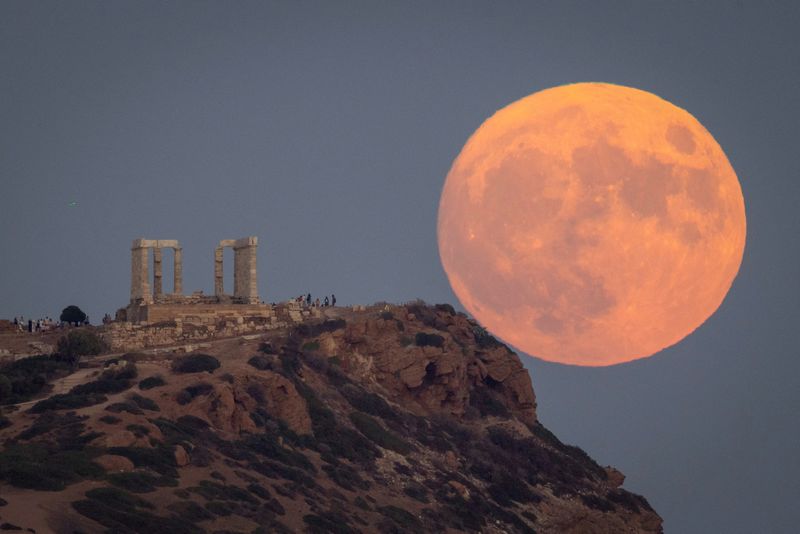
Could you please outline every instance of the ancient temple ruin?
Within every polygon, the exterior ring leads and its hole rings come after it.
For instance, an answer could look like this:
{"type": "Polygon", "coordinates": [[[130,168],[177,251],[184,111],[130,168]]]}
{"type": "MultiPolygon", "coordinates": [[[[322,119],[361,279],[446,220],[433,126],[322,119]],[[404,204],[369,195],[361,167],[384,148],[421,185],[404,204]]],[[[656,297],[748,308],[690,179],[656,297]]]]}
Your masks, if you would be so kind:
{"type": "Polygon", "coordinates": [[[260,303],[257,281],[257,236],[220,241],[214,252],[214,295],[205,295],[201,291],[188,295],[183,295],[183,281],[182,248],[177,240],[134,239],[131,249],[131,281],[130,304],[117,312],[117,319],[135,323],[148,323],[179,320],[195,324],[222,317],[271,317],[271,308],[260,303]],[[162,262],[163,249],[172,249],[174,254],[173,267],[173,290],[170,294],[163,291],[162,262]],[[223,251],[228,247],[233,249],[234,255],[233,270],[234,286],[232,295],[224,292],[224,281],[223,251]],[[153,262],[152,287],[149,269],[151,249],[153,262]]]}

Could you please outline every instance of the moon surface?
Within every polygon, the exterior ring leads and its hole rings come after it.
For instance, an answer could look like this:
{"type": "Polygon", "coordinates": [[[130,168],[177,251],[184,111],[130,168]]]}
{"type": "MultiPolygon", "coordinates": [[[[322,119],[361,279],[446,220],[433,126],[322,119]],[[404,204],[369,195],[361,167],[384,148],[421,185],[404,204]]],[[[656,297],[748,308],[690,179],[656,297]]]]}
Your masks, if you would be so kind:
{"type": "Polygon", "coordinates": [[[439,206],[438,237],[441,260],[453,290],[466,309],[492,333],[530,355],[549,361],[586,366],[605,366],[647,357],[682,340],[718,309],[739,270],[745,245],[746,223],[743,195],[734,170],[713,136],[688,112],[646,91],[604,83],[580,83],[542,90],[509,105],[486,120],[468,140],[447,175],[439,206]]]}

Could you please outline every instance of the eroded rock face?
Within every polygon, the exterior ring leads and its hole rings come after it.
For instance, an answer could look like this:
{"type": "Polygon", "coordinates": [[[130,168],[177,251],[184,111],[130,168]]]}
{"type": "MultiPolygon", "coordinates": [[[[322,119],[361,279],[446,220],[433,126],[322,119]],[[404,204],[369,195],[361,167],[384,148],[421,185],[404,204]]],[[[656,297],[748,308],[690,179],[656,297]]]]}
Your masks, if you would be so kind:
{"type": "MultiPolygon", "coordinates": [[[[387,307],[386,311],[377,316],[365,316],[347,324],[346,329],[320,336],[320,348],[326,355],[340,355],[353,371],[380,384],[396,402],[406,405],[417,406],[421,413],[439,413],[462,416],[466,413],[475,390],[485,388],[489,395],[498,398],[509,412],[532,425],[536,420],[536,401],[529,375],[515,354],[503,345],[485,335],[479,343],[476,337],[476,326],[464,316],[428,308],[411,313],[404,307],[387,307]],[[416,341],[417,333],[441,337],[441,346],[420,346],[416,341]]],[[[439,342],[437,338],[432,338],[434,344],[439,342]]]]}
{"type": "Polygon", "coordinates": [[[280,374],[270,371],[262,371],[256,374],[235,376],[232,383],[214,383],[210,392],[203,394],[186,405],[180,410],[184,415],[188,414],[206,420],[215,428],[231,433],[257,432],[258,428],[251,415],[260,407],[264,408],[274,417],[282,420],[297,434],[307,434],[311,432],[311,423],[305,401],[298,393],[292,382],[280,374]]]}

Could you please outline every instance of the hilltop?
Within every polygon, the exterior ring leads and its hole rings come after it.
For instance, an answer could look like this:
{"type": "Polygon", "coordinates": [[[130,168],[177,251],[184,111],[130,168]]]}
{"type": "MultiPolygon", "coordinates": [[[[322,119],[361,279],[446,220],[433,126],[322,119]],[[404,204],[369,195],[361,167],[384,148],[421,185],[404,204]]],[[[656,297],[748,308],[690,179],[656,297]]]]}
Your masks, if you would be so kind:
{"type": "Polygon", "coordinates": [[[562,443],[538,421],[531,379],[514,352],[448,305],[419,305],[381,305],[360,310],[326,309],[322,316],[260,334],[216,341],[196,351],[137,352],[97,357],[49,396],[4,412],[8,418],[0,434],[0,523],[41,532],[144,532],[151,533],[250,532],[661,532],[661,520],[644,498],[620,488],[624,477],[611,467],[601,467],[579,448],[562,443]]]}

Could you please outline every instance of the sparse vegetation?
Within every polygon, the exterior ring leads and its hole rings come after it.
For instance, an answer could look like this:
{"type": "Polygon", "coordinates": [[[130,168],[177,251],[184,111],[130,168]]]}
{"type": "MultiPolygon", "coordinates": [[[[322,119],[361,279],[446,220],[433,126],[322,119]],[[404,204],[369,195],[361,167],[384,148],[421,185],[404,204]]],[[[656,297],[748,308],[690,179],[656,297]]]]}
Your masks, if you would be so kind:
{"type": "Polygon", "coordinates": [[[274,370],[274,358],[270,358],[265,356],[259,355],[255,355],[248,360],[248,364],[255,368],[259,370],[274,370]]]}
{"type": "Polygon", "coordinates": [[[402,528],[414,531],[418,531],[422,525],[418,519],[412,514],[406,510],[390,504],[389,506],[379,507],[378,510],[382,515],[395,523],[402,528]]]}
{"type": "Polygon", "coordinates": [[[308,527],[308,531],[312,534],[354,534],[357,532],[349,523],[347,519],[342,513],[338,512],[329,511],[327,512],[320,512],[316,514],[309,514],[302,517],[308,527]]]}
{"type": "Polygon", "coordinates": [[[112,532],[135,532],[153,534],[201,534],[203,530],[195,526],[191,522],[179,516],[165,517],[155,515],[150,511],[153,507],[148,501],[116,488],[97,488],[86,493],[87,499],[73,502],[72,506],[78,513],[95,521],[107,528],[112,532]]]}
{"type": "Polygon", "coordinates": [[[415,337],[415,345],[422,347],[427,346],[431,346],[441,348],[444,344],[444,338],[437,334],[428,333],[422,332],[418,332],[415,337]]]}
{"type": "Polygon", "coordinates": [[[211,373],[215,370],[220,367],[220,363],[218,359],[212,356],[205,354],[193,354],[181,357],[174,360],[172,366],[172,371],[180,374],[206,372],[211,373]]]}
{"type": "Polygon", "coordinates": [[[51,410],[76,409],[99,404],[107,401],[107,397],[102,394],[98,393],[76,394],[69,393],[65,394],[57,394],[36,403],[30,410],[33,413],[40,413],[51,410]]]}
{"type": "Polygon", "coordinates": [[[164,386],[166,383],[163,378],[159,375],[154,375],[144,379],[139,382],[139,389],[143,390],[147,390],[152,389],[158,387],[164,386]]]}
{"type": "Polygon", "coordinates": [[[471,391],[469,401],[471,406],[477,409],[481,416],[494,416],[506,418],[510,416],[508,409],[495,395],[489,388],[477,386],[471,391]]]}
{"type": "Polygon", "coordinates": [[[408,454],[412,449],[410,444],[398,436],[384,428],[378,421],[371,417],[360,412],[352,412],[349,417],[353,423],[362,434],[381,447],[392,450],[401,454],[408,454]]]}
{"type": "Polygon", "coordinates": [[[0,404],[11,404],[25,401],[41,393],[47,386],[49,381],[69,374],[71,367],[70,363],[59,359],[55,356],[45,355],[39,355],[18,360],[3,366],[0,370],[1,381],[5,384],[10,384],[10,392],[6,387],[0,386],[0,404]],[[6,395],[1,394],[8,391],[6,395]]]}
{"type": "Polygon", "coordinates": [[[70,390],[70,394],[75,395],[100,394],[111,394],[118,393],[132,387],[132,381],[137,375],[137,369],[135,364],[131,363],[123,365],[119,365],[104,371],[98,380],[75,386],[70,390]]]}
{"type": "Polygon", "coordinates": [[[274,347],[271,342],[262,342],[259,346],[258,351],[268,355],[274,355],[278,353],[278,352],[274,347]]]}
{"type": "Polygon", "coordinates": [[[158,412],[156,411],[160,411],[160,408],[156,402],[151,399],[135,393],[128,395],[128,400],[134,404],[139,408],[144,410],[158,412]]]}
{"type": "Polygon", "coordinates": [[[211,383],[201,382],[185,388],[178,393],[176,400],[181,406],[189,403],[197,397],[206,395],[215,389],[211,383]]]}
{"type": "Polygon", "coordinates": [[[346,320],[339,318],[341,319],[336,319],[326,320],[320,323],[304,323],[297,326],[290,335],[290,337],[297,336],[304,338],[315,338],[326,332],[333,332],[346,327],[346,320]]]}
{"type": "Polygon", "coordinates": [[[437,304],[434,307],[436,311],[445,313],[452,316],[456,315],[456,311],[452,305],[445,303],[437,304]]]}
{"type": "Polygon", "coordinates": [[[104,415],[99,418],[100,421],[107,424],[115,424],[121,422],[121,418],[111,415],[104,415]]]}
{"type": "Polygon", "coordinates": [[[6,447],[0,454],[0,478],[13,486],[21,488],[48,491],[61,491],[68,485],[85,478],[93,478],[101,476],[103,472],[101,467],[91,461],[95,455],[89,450],[64,450],[55,443],[36,442],[28,444],[13,444],[6,447]]]}
{"type": "Polygon", "coordinates": [[[77,366],[81,356],[96,355],[100,354],[109,349],[104,341],[92,331],[86,330],[75,330],[60,338],[57,343],[56,355],[59,360],[70,364],[73,368],[77,366]]]}

